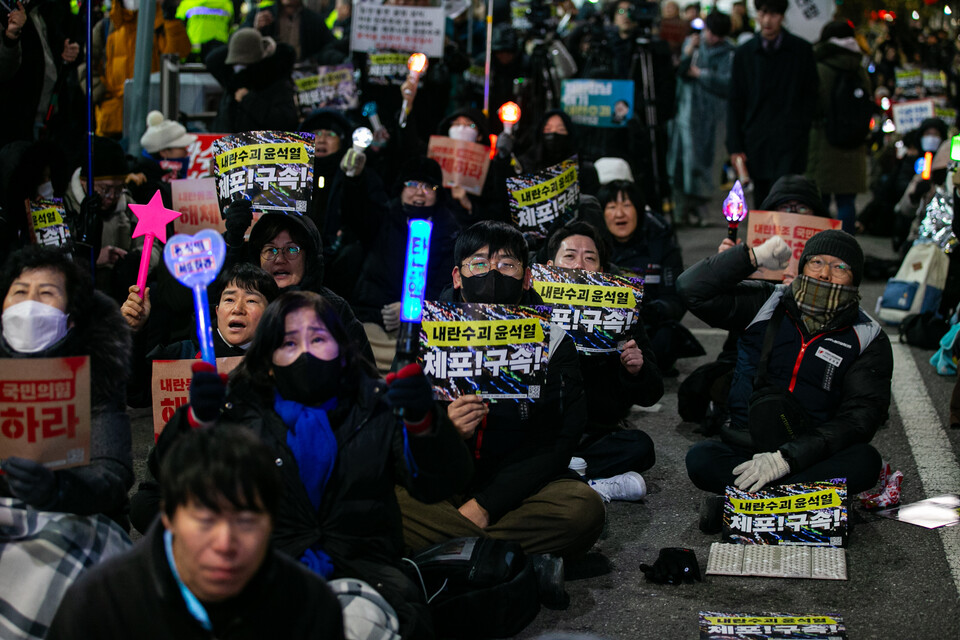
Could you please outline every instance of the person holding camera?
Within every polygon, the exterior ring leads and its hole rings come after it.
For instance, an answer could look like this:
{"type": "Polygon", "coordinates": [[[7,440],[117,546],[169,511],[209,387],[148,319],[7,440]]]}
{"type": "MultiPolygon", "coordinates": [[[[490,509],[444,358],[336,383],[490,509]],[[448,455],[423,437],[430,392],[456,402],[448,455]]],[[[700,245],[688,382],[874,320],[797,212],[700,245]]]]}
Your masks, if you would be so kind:
{"type": "Polygon", "coordinates": [[[845,478],[850,495],[859,493],[875,485],[882,463],[880,454],[869,443],[888,416],[893,360],[890,342],[880,325],[859,306],[859,286],[863,271],[863,252],[853,236],[838,230],[825,230],[809,239],[799,261],[800,274],[789,286],[745,279],[759,267],[784,269],[792,251],[778,235],[754,249],[742,244],[700,261],[681,275],[676,286],[681,297],[692,313],[714,327],[742,331],[729,398],[730,419],[720,429],[721,441],[707,440],[694,445],[685,456],[688,475],[697,487],[721,495],[729,484],[753,492],[769,485],[845,478]]]}

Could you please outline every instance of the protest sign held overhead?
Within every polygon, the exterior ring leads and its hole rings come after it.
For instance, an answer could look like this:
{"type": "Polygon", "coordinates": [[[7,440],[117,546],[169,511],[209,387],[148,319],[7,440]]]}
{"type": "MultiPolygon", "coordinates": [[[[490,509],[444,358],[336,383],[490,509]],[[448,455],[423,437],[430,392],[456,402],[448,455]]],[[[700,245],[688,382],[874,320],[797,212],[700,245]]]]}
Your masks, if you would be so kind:
{"type": "MultiPolygon", "coordinates": [[[[193,374],[191,368],[198,360],[157,360],[153,362],[152,379],[152,400],[154,431],[155,438],[159,436],[164,426],[172,417],[177,408],[189,402],[189,389],[193,374]]],[[[242,360],[242,356],[216,358],[217,371],[222,374],[229,374],[242,360]]]]}
{"type": "Polygon", "coordinates": [[[195,134],[198,139],[188,147],[188,152],[190,160],[186,176],[188,179],[208,177],[214,175],[214,142],[224,136],[224,134],[195,134]]]}
{"type": "Polygon", "coordinates": [[[372,84],[384,86],[389,85],[400,87],[403,83],[409,72],[407,64],[411,53],[383,52],[367,54],[367,80],[372,84]]]}
{"type": "Polygon", "coordinates": [[[846,499],[847,491],[844,479],[823,482],[801,483],[766,487],[757,492],[747,492],[732,486],[727,486],[723,525],[723,541],[743,544],[811,546],[844,546],[848,536],[846,499]]]}
{"type": "Polygon", "coordinates": [[[352,9],[350,51],[368,53],[378,51],[389,50],[421,52],[432,58],[443,58],[446,15],[443,6],[411,6],[385,5],[375,0],[361,0],[354,3],[352,9]]]}
{"type": "Polygon", "coordinates": [[[639,308],[643,295],[643,280],[639,277],[630,278],[576,269],[567,269],[534,264],[532,268],[533,274],[533,287],[549,307],[550,322],[566,330],[582,354],[596,354],[617,352],[621,343],[629,339],[629,333],[639,320],[639,308]]]}
{"type": "Polygon", "coordinates": [[[216,182],[214,178],[175,180],[171,182],[171,197],[173,209],[182,213],[174,222],[174,233],[193,234],[203,229],[213,229],[221,233],[225,233],[225,221],[221,215],[217,195],[216,182]]]}
{"type": "Polygon", "coordinates": [[[935,104],[933,99],[925,99],[923,100],[913,100],[902,102],[897,102],[892,105],[892,116],[897,132],[906,133],[919,127],[924,120],[934,117],[935,113],[935,104]]]}
{"type": "Polygon", "coordinates": [[[332,66],[318,66],[315,72],[303,71],[295,71],[293,78],[296,89],[296,97],[300,110],[301,117],[307,117],[314,109],[327,108],[343,111],[359,108],[359,96],[354,76],[354,69],[352,63],[332,66]]]}
{"type": "Polygon", "coordinates": [[[513,222],[524,232],[538,238],[545,238],[552,225],[565,223],[574,217],[580,200],[577,155],[569,159],[535,173],[507,178],[508,199],[513,222]]]}
{"type": "Polygon", "coordinates": [[[434,386],[434,395],[439,400],[452,400],[462,395],[476,395],[493,400],[536,400],[545,381],[550,345],[549,317],[533,309],[510,306],[482,304],[465,304],[425,301],[421,332],[421,364],[434,386]]]}
{"type": "Polygon", "coordinates": [[[490,151],[488,147],[478,143],[452,139],[448,137],[435,135],[430,137],[427,154],[431,158],[437,161],[441,168],[443,175],[443,187],[461,186],[466,192],[476,195],[480,195],[488,173],[490,161],[490,151]]]}
{"type": "Polygon", "coordinates": [[[797,275],[799,260],[807,241],[817,233],[827,229],[841,229],[841,220],[802,214],[797,214],[784,212],[749,211],[747,243],[750,247],[757,247],[774,235],[780,235],[793,252],[787,269],[776,271],[760,268],[750,278],[777,281],[782,281],[784,274],[797,275]]]}
{"type": "Polygon", "coordinates": [[[71,237],[69,228],[64,220],[65,210],[62,199],[58,198],[40,199],[28,201],[28,220],[31,239],[36,244],[56,247],[63,246],[71,237]]]}
{"type": "Polygon", "coordinates": [[[563,81],[562,98],[561,102],[563,110],[576,124],[595,127],[625,127],[633,113],[634,85],[633,80],[605,80],[577,79],[563,81]]]}
{"type": "Polygon", "coordinates": [[[221,138],[214,143],[215,174],[221,211],[233,201],[242,198],[250,199],[255,213],[277,212],[303,214],[307,212],[312,194],[314,143],[314,135],[310,133],[295,133],[275,131],[261,131],[240,133],[221,138]]]}
{"type": "Polygon", "coordinates": [[[90,362],[87,356],[60,358],[38,358],[7,360],[0,373],[0,459],[16,456],[37,461],[50,468],[59,469],[89,464],[91,415],[90,362]]]}

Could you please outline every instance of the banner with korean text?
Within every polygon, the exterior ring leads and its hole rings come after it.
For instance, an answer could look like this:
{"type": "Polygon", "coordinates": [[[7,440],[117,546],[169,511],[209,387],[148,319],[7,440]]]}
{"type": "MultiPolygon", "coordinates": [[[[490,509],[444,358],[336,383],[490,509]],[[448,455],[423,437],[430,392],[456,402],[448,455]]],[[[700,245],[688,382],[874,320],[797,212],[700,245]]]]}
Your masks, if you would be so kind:
{"type": "Polygon", "coordinates": [[[442,58],[444,50],[445,24],[445,9],[441,6],[416,6],[386,5],[373,0],[362,0],[353,4],[351,26],[350,51],[367,53],[376,51],[391,50],[422,52],[430,58],[442,58]]]}
{"type": "Polygon", "coordinates": [[[766,487],[757,492],[747,492],[732,486],[727,486],[723,522],[723,541],[733,543],[840,547],[845,545],[848,533],[847,524],[848,515],[845,503],[847,492],[844,478],[824,482],[801,483],[766,487]]]}
{"type": "Polygon", "coordinates": [[[187,179],[209,177],[213,175],[214,157],[214,142],[222,137],[226,134],[197,134],[197,140],[187,148],[190,160],[188,167],[187,174],[187,179]]]}
{"type": "Polygon", "coordinates": [[[757,247],[774,235],[780,235],[793,252],[787,269],[777,271],[761,268],[752,274],[750,278],[781,282],[785,274],[795,277],[798,273],[799,260],[807,241],[817,233],[829,229],[840,229],[842,224],[840,220],[809,215],[772,211],[749,211],[747,242],[749,247],[757,247]]]}
{"type": "Polygon", "coordinates": [[[522,231],[538,238],[544,238],[554,224],[563,224],[575,217],[580,200],[577,156],[573,156],[567,160],[537,172],[506,179],[510,210],[513,221],[522,231]]]}
{"type": "Polygon", "coordinates": [[[359,104],[359,96],[354,76],[354,68],[351,63],[341,65],[317,67],[313,72],[305,71],[294,71],[293,80],[296,90],[296,97],[301,117],[307,117],[314,109],[327,108],[343,111],[357,108],[359,104]]]}
{"type": "Polygon", "coordinates": [[[741,612],[731,613],[699,611],[700,640],[755,640],[791,638],[797,640],[844,640],[847,636],[845,626],[841,616],[834,614],[797,614],[753,615],[741,612]]]}
{"type": "Polygon", "coordinates": [[[65,208],[62,199],[58,198],[29,200],[28,209],[28,221],[31,239],[35,244],[58,247],[65,245],[69,240],[71,236],[69,228],[65,220],[65,208]]]}
{"type": "Polygon", "coordinates": [[[430,136],[428,147],[427,156],[437,161],[442,170],[444,187],[461,186],[465,191],[474,195],[480,195],[487,177],[490,163],[490,149],[482,144],[454,139],[444,136],[430,136]]]}
{"type": "Polygon", "coordinates": [[[576,79],[563,81],[561,105],[565,113],[578,125],[594,127],[625,127],[633,114],[634,84],[633,80],[609,80],[576,79]]]}
{"type": "MultiPolygon", "coordinates": [[[[155,439],[162,431],[164,426],[173,416],[177,408],[189,402],[189,389],[193,374],[191,367],[199,360],[153,360],[152,377],[152,402],[155,439]]],[[[217,358],[217,373],[228,374],[243,360],[241,356],[217,358]]]]}

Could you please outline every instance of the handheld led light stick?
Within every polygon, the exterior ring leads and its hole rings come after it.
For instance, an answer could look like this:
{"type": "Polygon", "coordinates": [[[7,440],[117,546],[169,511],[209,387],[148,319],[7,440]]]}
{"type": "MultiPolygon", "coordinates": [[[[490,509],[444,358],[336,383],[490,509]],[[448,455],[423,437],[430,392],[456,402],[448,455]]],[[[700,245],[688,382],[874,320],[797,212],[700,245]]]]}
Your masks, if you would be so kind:
{"type": "Polygon", "coordinates": [[[398,370],[409,364],[416,362],[419,354],[419,342],[420,326],[423,314],[423,304],[429,260],[430,237],[432,232],[432,224],[429,220],[415,219],[409,222],[408,238],[402,291],[401,296],[400,327],[398,334],[396,356],[393,369],[398,370]]]}
{"type": "MultiPolygon", "coordinates": [[[[373,141],[373,134],[370,129],[364,127],[360,127],[355,129],[352,135],[353,144],[352,148],[355,153],[362,153],[370,146],[373,141]]],[[[357,173],[356,169],[351,169],[345,172],[348,177],[355,177],[357,173]]]]}
{"type": "Polygon", "coordinates": [[[729,193],[723,203],[723,213],[725,218],[728,222],[728,238],[736,243],[738,228],[739,224],[745,219],[748,213],[748,208],[745,201],[743,187],[738,179],[729,193]]]}
{"type": "MultiPolygon", "coordinates": [[[[422,53],[415,53],[410,56],[407,64],[410,74],[407,78],[417,84],[421,76],[426,70],[428,66],[428,60],[426,55],[422,53]]],[[[398,123],[401,128],[405,128],[408,115],[412,108],[412,104],[407,94],[403,96],[403,101],[398,123]]]]}
{"type": "Polygon", "coordinates": [[[518,122],[521,116],[521,109],[516,103],[509,101],[500,106],[497,113],[499,118],[503,124],[503,130],[505,134],[511,134],[513,128],[518,122]]]}
{"type": "Polygon", "coordinates": [[[137,217],[138,221],[132,237],[144,236],[144,241],[136,284],[139,288],[139,295],[144,298],[147,277],[149,270],[154,239],[159,238],[161,242],[166,242],[166,225],[180,216],[180,212],[164,208],[160,192],[158,189],[147,205],[129,204],[130,208],[137,217]]]}

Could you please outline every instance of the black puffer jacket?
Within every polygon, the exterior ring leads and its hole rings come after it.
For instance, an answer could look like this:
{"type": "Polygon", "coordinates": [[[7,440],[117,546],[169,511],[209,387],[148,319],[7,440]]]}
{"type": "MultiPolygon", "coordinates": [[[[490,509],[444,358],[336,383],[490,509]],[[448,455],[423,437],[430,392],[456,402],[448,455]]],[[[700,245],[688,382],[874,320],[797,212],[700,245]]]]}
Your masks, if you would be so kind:
{"type": "MultiPolygon", "coordinates": [[[[44,510],[89,515],[101,513],[119,521],[124,521],[127,502],[127,493],[134,480],[132,460],[130,422],[125,410],[126,383],[129,376],[131,343],[130,332],[115,302],[96,290],[83,313],[85,317],[76,319],[76,325],[64,339],[45,350],[32,354],[16,353],[0,336],[0,359],[15,358],[53,358],[83,355],[91,356],[91,440],[89,465],[55,472],[59,489],[57,498],[49,504],[33,505],[44,510]]],[[[11,495],[4,480],[0,494],[11,495]]]]}
{"type": "Polygon", "coordinates": [[[234,72],[234,66],[226,64],[227,46],[217,48],[208,55],[205,62],[209,71],[223,87],[224,91],[213,127],[214,131],[229,133],[264,130],[295,131],[300,118],[295,105],[291,73],[295,58],[295,51],[288,45],[279,42],[273,55],[238,72],[234,72]],[[243,87],[249,91],[239,103],[234,98],[235,92],[243,87]]]}
{"type": "MultiPolygon", "coordinates": [[[[841,314],[818,335],[808,335],[788,289],[783,294],[786,311],[782,328],[790,339],[784,340],[779,333],[773,344],[767,381],[772,385],[791,390],[810,415],[822,418],[810,421],[812,430],[779,448],[795,473],[854,444],[869,442],[888,416],[893,360],[889,339],[879,326],[856,306],[841,314]],[[824,359],[838,363],[820,375],[824,359]],[[819,391],[824,384],[827,392],[840,395],[838,400],[819,391]],[[849,341],[843,333],[852,331],[858,335],[849,341]],[[851,355],[856,358],[851,364],[842,361],[851,355]]],[[[740,332],[762,321],[769,315],[760,313],[770,298],[784,290],[766,282],[745,280],[755,269],[751,264],[746,245],[740,246],[702,260],[683,273],[678,281],[678,292],[693,314],[714,327],[740,332]]],[[[740,343],[735,377],[747,378],[746,383],[731,385],[730,402],[746,407],[752,388],[752,374],[757,364],[756,342],[763,339],[762,326],[756,326],[752,339],[749,328],[740,343]]]]}

